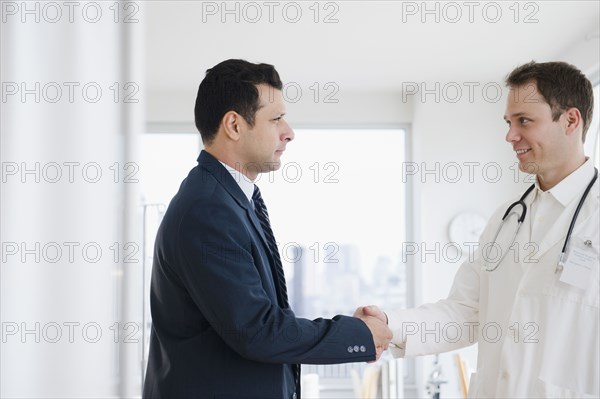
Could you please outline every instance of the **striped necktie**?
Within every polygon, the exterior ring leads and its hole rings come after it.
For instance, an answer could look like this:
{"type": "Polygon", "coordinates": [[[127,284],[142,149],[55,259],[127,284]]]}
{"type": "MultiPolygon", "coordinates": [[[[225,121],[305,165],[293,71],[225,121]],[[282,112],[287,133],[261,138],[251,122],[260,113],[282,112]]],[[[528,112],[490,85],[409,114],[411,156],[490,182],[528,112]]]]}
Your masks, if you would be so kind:
{"type": "MultiPolygon", "coordinates": [[[[266,238],[275,262],[275,273],[277,277],[277,282],[280,304],[282,308],[289,308],[286,283],[281,260],[276,243],[273,232],[271,228],[267,209],[259,189],[255,184],[255,187],[252,199],[254,204],[255,212],[258,218],[266,238]]],[[[301,368],[300,364],[293,364],[291,365],[295,381],[295,389],[294,398],[300,398],[300,390],[301,368]]]]}
{"type": "Polygon", "coordinates": [[[252,199],[254,204],[256,214],[259,220],[267,241],[274,260],[274,268],[277,281],[277,289],[279,296],[280,306],[283,308],[289,308],[286,283],[281,260],[278,250],[273,232],[271,228],[268,214],[266,206],[260,192],[259,188],[255,184],[255,187],[252,199]]]}

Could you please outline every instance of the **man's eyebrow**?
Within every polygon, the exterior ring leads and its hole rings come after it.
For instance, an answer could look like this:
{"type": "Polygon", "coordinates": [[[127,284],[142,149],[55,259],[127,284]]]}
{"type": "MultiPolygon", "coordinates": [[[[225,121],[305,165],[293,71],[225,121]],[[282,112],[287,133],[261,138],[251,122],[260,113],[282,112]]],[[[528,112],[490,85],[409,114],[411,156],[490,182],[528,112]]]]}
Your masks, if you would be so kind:
{"type": "MultiPolygon", "coordinates": [[[[519,112],[517,113],[511,114],[510,117],[512,118],[522,116],[527,114],[524,112],[519,112]]],[[[505,115],[503,116],[504,120],[508,120],[509,118],[505,115]]]]}

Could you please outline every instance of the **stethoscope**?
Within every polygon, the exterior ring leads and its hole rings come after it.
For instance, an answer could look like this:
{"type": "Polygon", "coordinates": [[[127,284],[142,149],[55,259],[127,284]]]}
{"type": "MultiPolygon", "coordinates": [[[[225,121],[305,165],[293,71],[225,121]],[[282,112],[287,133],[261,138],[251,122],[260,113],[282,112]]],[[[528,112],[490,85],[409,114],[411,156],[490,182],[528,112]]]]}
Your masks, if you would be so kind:
{"type": "MultiPolygon", "coordinates": [[[[488,248],[487,254],[483,256],[484,258],[484,265],[483,270],[491,272],[497,269],[505,257],[509,250],[502,251],[500,259],[493,268],[489,268],[489,251],[496,245],[496,241],[507,217],[513,214],[519,215],[514,208],[518,206],[522,207],[522,212],[519,217],[516,231],[514,232],[509,249],[514,243],[516,237],[525,218],[527,211],[527,207],[524,201],[530,192],[535,188],[535,184],[534,184],[528,188],[518,201],[511,204],[506,211],[497,230],[491,245],[488,248]]],[[[579,202],[569,227],[566,238],[563,245],[556,271],[559,272],[564,268],[564,258],[571,234],[581,208],[588,194],[595,182],[598,176],[598,169],[594,168],[595,172],[594,176],[588,185],[582,197],[579,202]]]]}

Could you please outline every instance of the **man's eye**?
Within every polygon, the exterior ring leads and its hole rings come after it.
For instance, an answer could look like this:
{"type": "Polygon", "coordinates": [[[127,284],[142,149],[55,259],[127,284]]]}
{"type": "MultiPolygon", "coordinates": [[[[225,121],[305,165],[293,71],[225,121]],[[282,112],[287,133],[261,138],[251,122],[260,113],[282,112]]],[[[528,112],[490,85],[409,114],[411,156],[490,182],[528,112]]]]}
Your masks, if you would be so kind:
{"type": "Polygon", "coordinates": [[[521,124],[525,124],[531,121],[527,118],[520,118],[520,122],[521,124]]]}
{"type": "Polygon", "coordinates": [[[274,118],[273,120],[276,124],[279,123],[282,118],[283,117],[276,117],[278,118],[274,118]]]}

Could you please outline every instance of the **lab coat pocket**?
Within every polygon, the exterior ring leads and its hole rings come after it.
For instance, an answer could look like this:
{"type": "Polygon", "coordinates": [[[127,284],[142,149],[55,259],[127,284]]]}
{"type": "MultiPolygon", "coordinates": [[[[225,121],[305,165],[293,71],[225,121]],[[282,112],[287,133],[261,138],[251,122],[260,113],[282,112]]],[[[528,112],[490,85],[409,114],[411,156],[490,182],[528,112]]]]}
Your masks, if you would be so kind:
{"type": "Polygon", "coordinates": [[[600,348],[598,314],[598,309],[595,309],[595,315],[591,308],[578,305],[579,309],[574,306],[571,310],[571,320],[568,313],[562,313],[558,319],[570,326],[569,331],[561,330],[559,324],[552,323],[547,327],[553,334],[541,340],[539,344],[544,345],[540,369],[538,375],[537,391],[543,397],[561,397],[565,398],[578,397],[600,397],[600,383],[599,379],[600,361],[598,355],[600,348]]]}
{"type": "Polygon", "coordinates": [[[544,398],[579,398],[583,399],[588,398],[598,398],[598,394],[594,394],[588,393],[578,392],[546,382],[541,379],[537,379],[535,386],[535,397],[544,398]]]}

